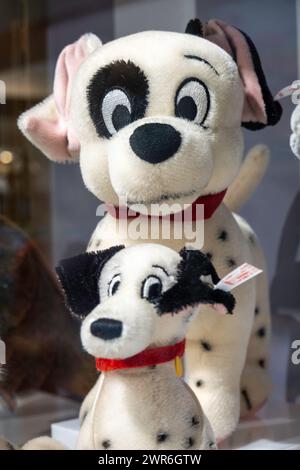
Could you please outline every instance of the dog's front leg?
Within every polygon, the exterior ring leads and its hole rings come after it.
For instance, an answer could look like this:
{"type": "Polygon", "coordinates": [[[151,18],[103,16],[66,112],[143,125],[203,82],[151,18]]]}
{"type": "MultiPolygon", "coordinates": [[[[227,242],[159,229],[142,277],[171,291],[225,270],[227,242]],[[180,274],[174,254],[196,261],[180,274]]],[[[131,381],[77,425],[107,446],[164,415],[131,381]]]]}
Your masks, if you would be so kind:
{"type": "Polygon", "coordinates": [[[240,406],[240,380],[245,361],[247,346],[253,320],[253,314],[255,295],[255,285],[252,280],[240,287],[234,291],[237,302],[233,315],[221,315],[217,313],[210,307],[201,310],[191,324],[189,330],[186,357],[188,382],[198,399],[213,428],[217,441],[222,440],[233,432],[239,420],[240,406]]]}

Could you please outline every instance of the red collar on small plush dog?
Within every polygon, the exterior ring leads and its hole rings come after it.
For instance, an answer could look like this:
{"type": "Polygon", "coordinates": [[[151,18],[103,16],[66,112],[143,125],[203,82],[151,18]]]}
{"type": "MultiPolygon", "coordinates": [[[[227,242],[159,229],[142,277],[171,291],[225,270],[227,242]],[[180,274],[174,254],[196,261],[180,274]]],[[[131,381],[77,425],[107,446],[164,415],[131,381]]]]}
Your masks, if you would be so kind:
{"type": "Polygon", "coordinates": [[[185,339],[180,342],[175,344],[166,346],[147,349],[133,356],[123,359],[114,359],[96,358],[96,366],[97,370],[104,372],[121,369],[140,368],[149,366],[153,366],[171,361],[177,357],[182,357],[184,353],[185,347],[185,339]]]}
{"type": "MultiPolygon", "coordinates": [[[[182,220],[189,221],[189,220],[194,221],[199,219],[199,215],[197,211],[197,205],[204,204],[204,219],[208,219],[211,217],[222,202],[224,197],[226,193],[226,189],[221,192],[214,194],[209,195],[201,196],[192,203],[191,206],[182,211],[175,214],[171,214],[166,216],[161,215],[157,216],[151,216],[151,215],[143,216],[149,218],[158,217],[159,219],[168,218],[172,221],[176,220],[177,216],[181,220],[182,213],[186,213],[186,217],[182,220]]],[[[143,215],[136,212],[125,206],[116,206],[108,204],[106,206],[108,213],[112,216],[117,219],[133,219],[139,216],[139,215],[143,215]]]]}

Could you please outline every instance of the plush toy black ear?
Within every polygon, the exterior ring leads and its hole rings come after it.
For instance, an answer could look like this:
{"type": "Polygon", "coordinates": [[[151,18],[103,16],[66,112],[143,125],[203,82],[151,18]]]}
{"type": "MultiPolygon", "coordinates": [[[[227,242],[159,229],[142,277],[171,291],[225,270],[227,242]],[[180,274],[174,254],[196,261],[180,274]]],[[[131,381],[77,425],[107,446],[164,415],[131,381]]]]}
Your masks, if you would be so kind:
{"type": "Polygon", "coordinates": [[[182,260],[179,266],[179,271],[181,275],[192,280],[196,280],[200,278],[200,276],[211,276],[213,283],[216,284],[220,281],[220,279],[212,263],[207,255],[198,250],[183,248],[179,253],[182,259],[182,260]]]}
{"type": "Polygon", "coordinates": [[[222,48],[233,57],[236,63],[238,68],[244,90],[244,105],[241,125],[248,129],[253,130],[258,130],[270,125],[274,125],[280,120],[282,113],[282,109],[280,104],[274,100],[267,83],[258,53],[251,39],[243,32],[233,26],[227,24],[220,20],[210,20],[205,26],[204,37],[222,48]]]}
{"type": "Polygon", "coordinates": [[[102,269],[108,260],[118,252],[124,248],[124,246],[115,246],[105,250],[97,252],[87,252],[74,257],[62,260],[56,270],[57,275],[63,289],[67,306],[74,315],[81,317],[88,315],[100,302],[98,283],[99,278],[102,269]]]}
{"type": "Polygon", "coordinates": [[[196,18],[197,19],[191,19],[188,23],[186,27],[185,32],[187,34],[195,35],[196,36],[203,37],[203,28],[202,24],[200,20],[196,18]]]}
{"type": "Polygon", "coordinates": [[[177,283],[163,294],[158,305],[158,309],[160,314],[180,311],[187,307],[203,304],[210,304],[212,305],[219,304],[223,305],[228,313],[232,313],[235,304],[235,300],[233,296],[230,292],[226,292],[220,289],[215,289],[214,286],[218,283],[220,279],[213,265],[208,257],[198,250],[190,250],[185,248],[180,251],[181,261],[178,266],[177,283]],[[202,279],[208,276],[212,277],[210,282],[206,279],[202,279]]]}
{"type": "Polygon", "coordinates": [[[242,123],[242,126],[250,130],[258,130],[263,128],[268,125],[276,125],[279,121],[282,115],[282,109],[281,104],[277,101],[275,101],[269,88],[267,82],[260,59],[259,55],[255,46],[253,42],[249,36],[241,30],[240,32],[244,37],[250,51],[253,65],[258,81],[264,105],[265,122],[257,121],[247,120],[247,116],[242,123]]]}

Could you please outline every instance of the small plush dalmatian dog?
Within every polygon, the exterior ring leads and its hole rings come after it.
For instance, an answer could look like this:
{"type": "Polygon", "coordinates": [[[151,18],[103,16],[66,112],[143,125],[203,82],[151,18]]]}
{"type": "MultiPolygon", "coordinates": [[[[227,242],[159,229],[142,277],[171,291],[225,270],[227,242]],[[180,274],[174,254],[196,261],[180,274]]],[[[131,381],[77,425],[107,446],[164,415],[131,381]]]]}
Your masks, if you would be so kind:
{"type": "MultiPolygon", "coordinates": [[[[199,251],[183,249],[180,254],[162,245],[143,244],[128,248],[115,247],[96,253],[87,253],[62,261],[57,271],[69,307],[73,314],[82,318],[81,337],[84,348],[95,357],[97,366],[102,372],[97,382],[82,408],[82,424],[76,449],[107,449],[111,450],[138,449],[215,449],[216,445],[211,427],[195,395],[175,372],[174,357],[182,355],[187,326],[193,314],[195,305],[210,304],[219,313],[232,313],[235,301],[232,294],[213,287],[220,280],[210,260],[199,251]]],[[[44,437],[27,444],[26,449],[41,448],[44,437]]],[[[45,439],[45,447],[51,447],[51,441],[45,439]]]]}
{"type": "MultiPolygon", "coordinates": [[[[21,116],[18,125],[27,138],[52,160],[60,162],[79,160],[84,183],[91,192],[109,207],[124,205],[142,214],[151,211],[151,204],[163,204],[166,215],[185,205],[205,204],[204,242],[203,249],[212,260],[220,275],[224,276],[237,265],[248,262],[265,270],[264,258],[254,232],[240,217],[236,217],[221,200],[239,173],[243,151],[242,126],[253,131],[277,123],[281,115],[281,107],[273,98],[267,84],[258,54],[250,38],[239,30],[216,19],[203,25],[196,19],[189,23],[185,34],[170,32],[148,31],[121,38],[104,45],[95,35],[88,34],[63,50],[57,63],[53,95],[21,116]]],[[[219,315],[207,306],[189,329],[186,355],[189,383],[204,408],[218,439],[224,438],[234,430],[240,415],[240,402],[242,415],[254,412],[267,398],[270,386],[267,368],[270,331],[270,317],[267,279],[265,275],[236,289],[236,314],[231,318],[219,315]]],[[[128,246],[149,241],[166,245],[178,251],[191,242],[183,235],[181,239],[148,236],[140,239],[120,235],[119,227],[123,222],[111,211],[98,223],[87,250],[94,251],[120,244],[128,246]]],[[[231,206],[237,207],[243,198],[244,174],[238,191],[230,196],[231,206]]]]}

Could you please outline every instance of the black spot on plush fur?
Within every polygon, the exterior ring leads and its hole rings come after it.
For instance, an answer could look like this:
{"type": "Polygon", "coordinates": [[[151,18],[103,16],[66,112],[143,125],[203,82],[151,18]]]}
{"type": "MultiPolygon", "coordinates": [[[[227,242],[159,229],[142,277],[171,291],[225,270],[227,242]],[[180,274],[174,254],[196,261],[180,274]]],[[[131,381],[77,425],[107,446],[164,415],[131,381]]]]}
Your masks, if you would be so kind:
{"type": "Polygon", "coordinates": [[[266,335],[266,331],[265,327],[262,327],[258,329],[257,332],[257,336],[261,338],[265,337],[266,335]]]}
{"type": "Polygon", "coordinates": [[[97,253],[93,252],[84,253],[74,257],[62,260],[56,270],[57,275],[65,295],[66,303],[71,312],[79,317],[83,317],[90,313],[100,302],[98,286],[98,280],[102,269],[106,262],[115,254],[125,246],[115,246],[97,253]]]}
{"type": "Polygon", "coordinates": [[[213,348],[212,347],[210,343],[204,340],[201,340],[201,345],[204,350],[208,352],[211,351],[212,351],[213,348]]]}
{"type": "Polygon", "coordinates": [[[232,294],[219,289],[215,289],[206,283],[200,280],[200,276],[211,276],[214,284],[218,283],[220,279],[217,274],[214,267],[207,256],[197,250],[189,250],[184,248],[180,253],[182,259],[178,267],[177,283],[167,291],[163,293],[157,305],[158,310],[160,314],[172,312],[177,312],[188,306],[193,306],[199,304],[214,304],[216,303],[223,304],[229,313],[232,313],[235,304],[235,300],[232,294]]]}
{"type": "Polygon", "coordinates": [[[169,437],[169,434],[165,432],[159,432],[156,437],[156,439],[157,443],[161,443],[166,441],[169,437]]]}
{"type": "Polygon", "coordinates": [[[184,447],[186,449],[188,449],[194,446],[195,442],[195,441],[193,437],[189,437],[185,440],[184,447]]]}
{"type": "Polygon", "coordinates": [[[203,381],[201,380],[197,380],[196,383],[196,387],[201,387],[203,385],[203,381]]]}
{"type": "Polygon", "coordinates": [[[247,409],[250,410],[252,409],[252,404],[248,393],[246,389],[242,389],[241,392],[242,395],[245,401],[247,409]]]}
{"type": "Polygon", "coordinates": [[[102,447],[105,449],[107,449],[111,447],[111,441],[109,440],[104,440],[102,443],[102,447]]]}
{"type": "Polygon", "coordinates": [[[227,263],[228,267],[231,267],[232,268],[237,266],[237,262],[231,257],[227,259],[227,263]]]}
{"type": "Polygon", "coordinates": [[[199,425],[200,421],[198,417],[197,416],[193,416],[191,422],[192,427],[197,427],[199,425]]]}
{"type": "Polygon", "coordinates": [[[225,230],[221,230],[218,235],[218,239],[222,241],[227,241],[228,239],[228,232],[225,230]]]}
{"type": "Polygon", "coordinates": [[[187,34],[195,35],[196,36],[203,37],[203,27],[201,21],[197,18],[193,19],[191,19],[188,23],[186,27],[185,32],[187,34]]]}

